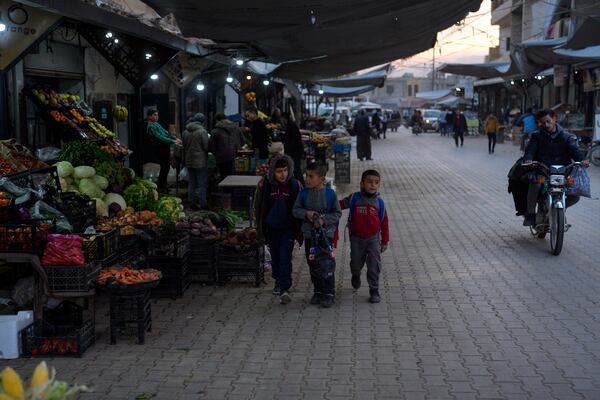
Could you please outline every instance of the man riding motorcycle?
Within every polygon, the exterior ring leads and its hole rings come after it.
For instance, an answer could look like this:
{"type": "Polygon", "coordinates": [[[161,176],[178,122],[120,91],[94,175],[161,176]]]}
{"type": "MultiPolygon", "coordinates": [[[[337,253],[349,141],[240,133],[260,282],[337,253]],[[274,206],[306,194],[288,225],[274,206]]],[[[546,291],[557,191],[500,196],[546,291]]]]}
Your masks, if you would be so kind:
{"type": "MultiPolygon", "coordinates": [[[[585,167],[589,166],[589,160],[585,160],[578,147],[577,137],[563,129],[557,122],[557,117],[553,110],[548,109],[539,111],[536,115],[536,119],[538,126],[538,131],[532,134],[523,158],[523,166],[528,165],[535,161],[540,162],[548,166],[555,165],[567,165],[574,161],[581,161],[585,167]]],[[[532,173],[527,194],[527,213],[523,222],[523,226],[531,226],[535,224],[535,212],[537,200],[542,186],[538,181],[536,176],[532,173]]],[[[569,207],[579,201],[579,196],[570,196],[568,195],[566,199],[566,206],[569,207]]]]}

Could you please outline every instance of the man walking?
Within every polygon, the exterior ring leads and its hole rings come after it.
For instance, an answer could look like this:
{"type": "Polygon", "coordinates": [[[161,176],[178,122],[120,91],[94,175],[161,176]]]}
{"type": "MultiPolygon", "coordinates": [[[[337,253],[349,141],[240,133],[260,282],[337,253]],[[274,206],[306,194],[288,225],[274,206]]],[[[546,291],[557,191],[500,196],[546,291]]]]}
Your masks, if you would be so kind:
{"type": "Polygon", "coordinates": [[[354,131],[357,137],[357,155],[358,159],[362,161],[366,158],[368,160],[372,160],[371,155],[371,148],[370,127],[369,120],[365,110],[361,110],[359,114],[356,118],[354,122],[354,131]]]}

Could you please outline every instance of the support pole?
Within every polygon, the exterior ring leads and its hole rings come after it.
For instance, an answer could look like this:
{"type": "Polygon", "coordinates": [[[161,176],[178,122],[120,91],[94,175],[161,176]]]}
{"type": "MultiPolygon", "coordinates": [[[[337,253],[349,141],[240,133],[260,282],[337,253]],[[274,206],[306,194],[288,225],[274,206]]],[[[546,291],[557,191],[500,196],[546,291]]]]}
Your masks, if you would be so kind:
{"type": "Polygon", "coordinates": [[[0,71],[0,138],[10,138],[11,136],[9,132],[9,115],[8,94],[8,90],[7,73],[4,71],[0,71]]]}
{"type": "Polygon", "coordinates": [[[138,86],[134,88],[134,92],[132,106],[132,126],[129,135],[129,146],[133,153],[130,157],[130,167],[135,171],[137,176],[143,176],[143,161],[142,157],[143,145],[145,141],[145,136],[142,105],[141,96],[141,87],[138,86]]]}

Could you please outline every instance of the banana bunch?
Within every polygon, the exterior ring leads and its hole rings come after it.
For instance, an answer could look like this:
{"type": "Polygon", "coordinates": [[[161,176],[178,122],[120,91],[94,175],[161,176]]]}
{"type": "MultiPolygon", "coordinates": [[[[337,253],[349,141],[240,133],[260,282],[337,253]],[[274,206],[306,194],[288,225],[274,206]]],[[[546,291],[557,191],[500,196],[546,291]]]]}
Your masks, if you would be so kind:
{"type": "Polygon", "coordinates": [[[0,373],[0,400],[36,400],[59,399],[70,399],[75,398],[78,393],[89,390],[84,386],[70,386],[64,382],[55,380],[55,373],[54,368],[50,371],[43,360],[35,369],[28,388],[25,387],[20,377],[13,368],[7,367],[0,373]]]}
{"type": "Polygon", "coordinates": [[[123,122],[127,121],[128,117],[128,111],[126,107],[118,105],[116,105],[113,109],[113,115],[114,119],[118,122],[123,122]]]}
{"type": "Polygon", "coordinates": [[[326,144],[328,140],[325,137],[318,134],[313,134],[311,137],[311,141],[314,143],[322,144],[326,144]]]}
{"type": "Polygon", "coordinates": [[[117,136],[111,131],[98,122],[90,122],[89,125],[90,129],[101,138],[113,138],[117,136]]]}

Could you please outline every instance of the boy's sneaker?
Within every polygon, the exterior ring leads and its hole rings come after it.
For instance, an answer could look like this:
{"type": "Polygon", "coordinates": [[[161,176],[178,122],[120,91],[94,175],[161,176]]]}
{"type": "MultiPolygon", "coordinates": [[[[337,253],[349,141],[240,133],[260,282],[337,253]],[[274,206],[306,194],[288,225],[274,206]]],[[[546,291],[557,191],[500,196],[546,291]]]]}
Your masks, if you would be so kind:
{"type": "Polygon", "coordinates": [[[282,293],[281,294],[281,289],[277,286],[279,285],[275,285],[272,291],[272,294],[276,296],[280,296],[282,293]]]}
{"type": "Polygon", "coordinates": [[[361,279],[360,275],[352,275],[351,281],[352,287],[356,290],[358,290],[361,286],[361,279]]]}
{"type": "Polygon", "coordinates": [[[334,304],[334,296],[332,295],[324,295],[322,298],[321,302],[321,306],[324,308],[329,308],[333,306],[334,304]]]}
{"type": "Polygon", "coordinates": [[[280,304],[285,304],[283,305],[290,303],[292,299],[291,298],[291,297],[287,291],[283,291],[285,292],[282,292],[279,298],[280,298],[280,304]]]}
{"type": "Polygon", "coordinates": [[[378,289],[370,289],[370,295],[369,302],[372,303],[378,303],[381,301],[378,289]]]}
{"type": "Polygon", "coordinates": [[[317,305],[321,304],[321,301],[322,297],[321,293],[314,293],[310,301],[310,304],[317,305]]]}

